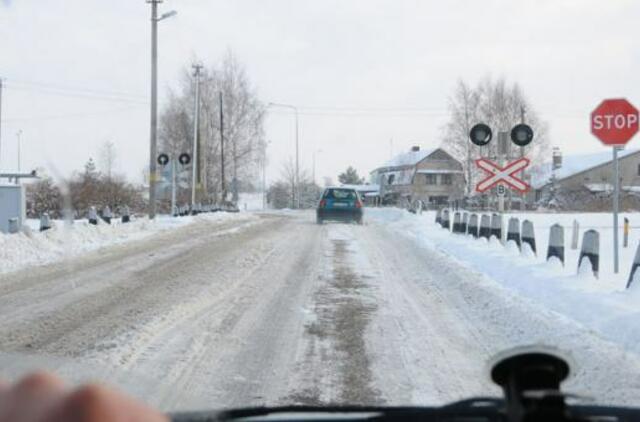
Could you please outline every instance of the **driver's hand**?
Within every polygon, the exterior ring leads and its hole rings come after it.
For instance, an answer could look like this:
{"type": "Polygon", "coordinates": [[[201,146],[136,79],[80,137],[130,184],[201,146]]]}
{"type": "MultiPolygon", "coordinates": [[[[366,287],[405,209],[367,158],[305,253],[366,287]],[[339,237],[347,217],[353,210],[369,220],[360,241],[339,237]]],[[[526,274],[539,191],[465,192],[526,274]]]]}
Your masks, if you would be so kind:
{"type": "Polygon", "coordinates": [[[105,387],[94,385],[84,386],[74,390],[67,389],[59,378],[47,373],[35,373],[24,378],[14,384],[10,384],[0,381],[0,422],[102,422],[167,421],[167,418],[158,412],[123,394],[105,387]]]}

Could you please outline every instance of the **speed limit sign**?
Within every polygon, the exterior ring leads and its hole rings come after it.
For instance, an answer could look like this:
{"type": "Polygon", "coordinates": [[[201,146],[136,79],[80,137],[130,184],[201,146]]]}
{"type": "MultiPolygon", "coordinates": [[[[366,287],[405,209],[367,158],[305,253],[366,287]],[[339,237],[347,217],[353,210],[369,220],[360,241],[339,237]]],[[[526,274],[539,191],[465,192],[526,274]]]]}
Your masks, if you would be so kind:
{"type": "Polygon", "coordinates": [[[498,186],[497,184],[496,191],[498,196],[502,197],[505,195],[506,191],[506,189],[504,185],[500,184],[498,186]]]}

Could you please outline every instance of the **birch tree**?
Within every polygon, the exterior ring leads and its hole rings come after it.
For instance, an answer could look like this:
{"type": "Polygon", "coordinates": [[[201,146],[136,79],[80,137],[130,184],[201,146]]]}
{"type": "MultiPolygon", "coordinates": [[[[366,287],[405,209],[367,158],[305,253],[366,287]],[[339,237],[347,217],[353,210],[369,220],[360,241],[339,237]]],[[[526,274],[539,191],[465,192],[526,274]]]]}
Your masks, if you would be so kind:
{"type": "MultiPolygon", "coordinates": [[[[200,168],[199,177],[202,188],[201,194],[216,201],[225,201],[232,185],[247,185],[258,179],[264,148],[264,123],[265,107],[259,99],[242,64],[235,58],[231,52],[227,53],[220,62],[204,68],[200,77],[200,108],[198,142],[198,164],[200,168]],[[221,135],[221,124],[224,130],[221,135]]],[[[162,112],[160,120],[160,142],[164,149],[175,155],[184,152],[193,153],[193,130],[195,85],[194,79],[189,70],[185,69],[179,89],[170,93],[168,102],[162,112]]]]}
{"type": "Polygon", "coordinates": [[[538,163],[545,159],[549,150],[548,125],[542,121],[518,84],[514,83],[509,85],[503,77],[495,80],[486,77],[474,89],[465,82],[459,79],[453,94],[449,100],[449,120],[443,128],[442,147],[463,164],[467,182],[466,191],[468,196],[472,193],[473,187],[482,175],[476,168],[474,160],[480,157],[496,158],[498,151],[498,132],[510,132],[511,128],[522,121],[531,126],[534,132],[534,141],[521,150],[509,141],[512,157],[523,155],[531,159],[533,163],[538,163]],[[475,123],[484,123],[490,126],[493,132],[493,141],[485,147],[479,147],[471,143],[468,135],[471,128],[475,123]]]}

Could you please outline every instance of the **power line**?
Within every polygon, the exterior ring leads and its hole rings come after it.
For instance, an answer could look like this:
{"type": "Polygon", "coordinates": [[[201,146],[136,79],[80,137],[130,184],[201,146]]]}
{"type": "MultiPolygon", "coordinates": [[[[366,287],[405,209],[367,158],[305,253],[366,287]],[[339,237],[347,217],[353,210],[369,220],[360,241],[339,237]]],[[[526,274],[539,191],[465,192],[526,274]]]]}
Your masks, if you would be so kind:
{"type": "Polygon", "coordinates": [[[127,103],[148,104],[148,101],[140,100],[135,100],[130,98],[89,94],[85,94],[59,91],[26,87],[17,87],[10,84],[5,84],[5,88],[10,90],[27,91],[35,91],[44,94],[63,97],[76,98],[87,100],[94,100],[127,103]]]}
{"type": "MultiPolygon", "coordinates": [[[[387,117],[391,118],[400,117],[444,117],[450,115],[446,112],[422,111],[407,112],[402,110],[398,111],[365,110],[341,111],[335,110],[337,111],[299,111],[299,115],[314,116],[354,117],[387,117]]],[[[273,114],[291,114],[286,111],[275,111],[274,109],[273,114]]]]}
{"type": "Polygon", "coordinates": [[[77,92],[110,96],[115,96],[128,97],[140,99],[145,99],[148,97],[141,93],[134,93],[122,91],[106,90],[102,90],[91,88],[73,86],[56,84],[42,82],[30,81],[15,79],[8,79],[12,84],[39,87],[47,89],[61,90],[62,91],[77,92]]]}
{"type": "Polygon", "coordinates": [[[135,106],[130,106],[93,112],[75,113],[69,113],[53,115],[25,116],[19,117],[5,118],[1,119],[1,123],[10,122],[14,122],[36,120],[52,120],[72,118],[92,117],[113,114],[146,108],[146,105],[139,105],[135,106]]]}
{"type": "Polygon", "coordinates": [[[114,102],[125,103],[148,104],[148,101],[141,98],[138,99],[132,95],[130,96],[123,96],[120,94],[112,94],[75,90],[62,90],[57,88],[53,88],[32,86],[21,86],[11,82],[5,84],[5,89],[20,91],[33,91],[48,95],[58,96],[88,100],[94,100],[114,102]]]}

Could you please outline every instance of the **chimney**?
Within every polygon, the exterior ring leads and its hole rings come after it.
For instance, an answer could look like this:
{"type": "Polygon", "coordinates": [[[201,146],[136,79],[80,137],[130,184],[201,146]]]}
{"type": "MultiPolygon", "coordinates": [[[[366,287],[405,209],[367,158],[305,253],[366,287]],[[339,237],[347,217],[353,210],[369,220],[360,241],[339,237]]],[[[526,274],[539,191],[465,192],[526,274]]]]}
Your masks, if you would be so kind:
{"type": "Polygon", "coordinates": [[[416,152],[420,151],[420,146],[412,146],[411,151],[412,152],[416,152]]]}

